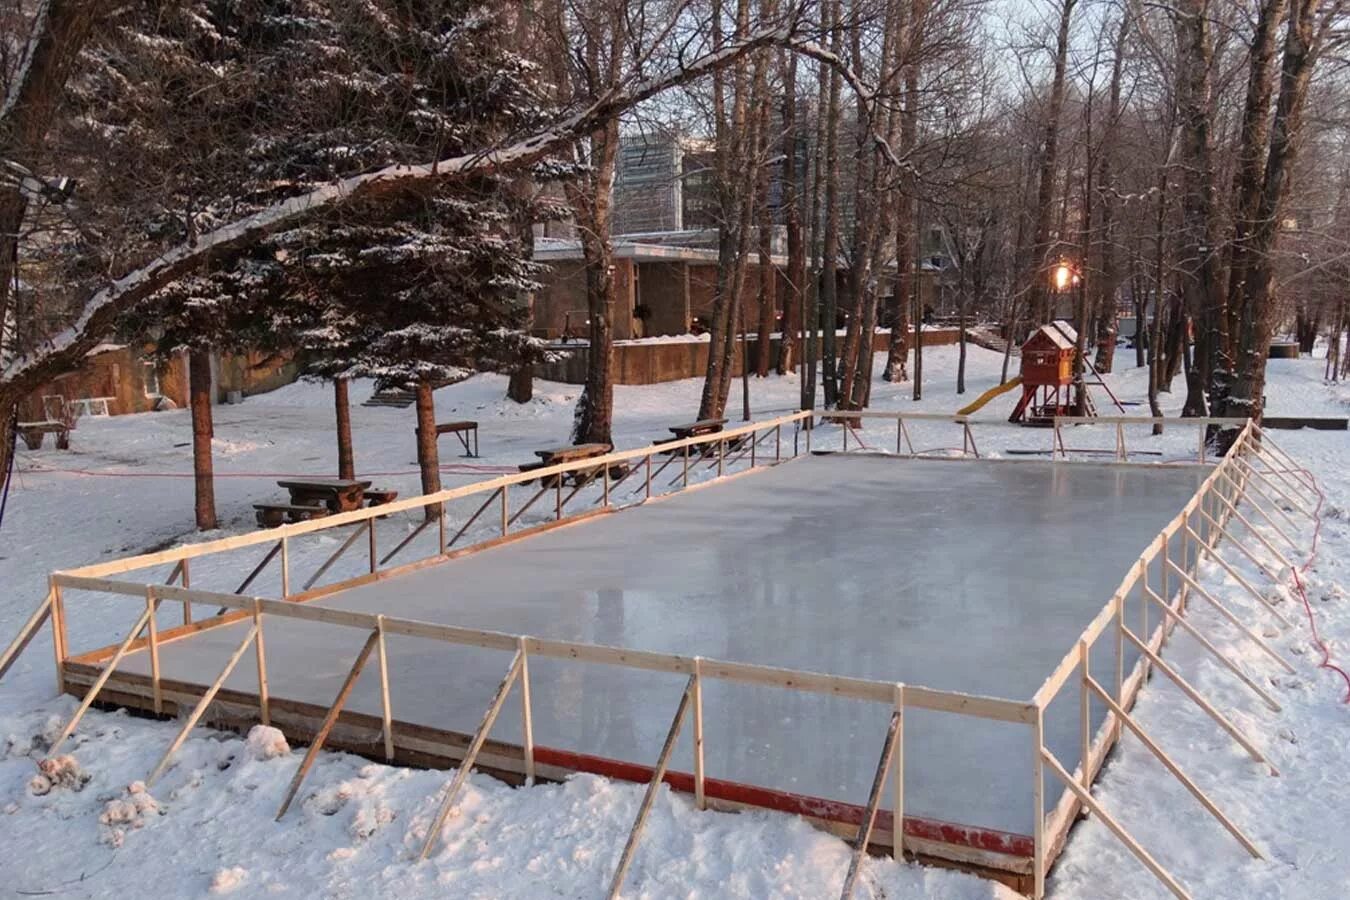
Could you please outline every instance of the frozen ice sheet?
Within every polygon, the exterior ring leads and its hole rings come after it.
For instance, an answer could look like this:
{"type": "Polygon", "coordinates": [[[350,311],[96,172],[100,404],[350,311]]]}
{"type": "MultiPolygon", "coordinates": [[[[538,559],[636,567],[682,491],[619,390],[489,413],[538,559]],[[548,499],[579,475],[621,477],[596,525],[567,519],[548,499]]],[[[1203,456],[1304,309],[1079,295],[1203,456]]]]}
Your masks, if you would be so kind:
{"type": "MultiPolygon", "coordinates": [[[[1014,699],[1028,699],[1113,592],[1133,560],[1193,494],[1205,472],[1195,468],[1072,464],[948,462],[835,455],[808,458],[723,484],[547,533],[325,598],[324,605],[478,628],[895,681],[1014,699]]],[[[704,690],[707,775],[855,803],[864,803],[890,711],[882,705],[711,681],[704,690]]],[[[1026,834],[1032,825],[1031,737],[1027,727],[912,710],[905,725],[907,813],[1026,834]]],[[[538,659],[531,662],[535,740],[541,745],[651,764],[658,752],[685,680],[680,676],[538,659]]],[[[396,719],[472,732],[510,659],[503,653],[397,637],[390,640],[390,674],[396,719]]],[[[267,619],[268,674],[273,694],[328,705],[364,637],[351,629],[267,619]]],[[[162,648],[165,676],[210,681],[242,634],[228,627],[162,648]]],[[[1046,740],[1069,769],[1078,758],[1077,691],[1050,707],[1046,740]]],[[[361,711],[379,711],[378,682],[371,666],[348,704],[361,711]]],[[[518,740],[520,716],[514,693],[492,736],[518,740]]],[[[1103,683],[1113,682],[1114,654],[1096,653],[1093,665],[1103,683]]],[[[253,691],[252,666],[239,666],[229,686],[253,691]]],[[[690,769],[687,727],[672,767],[690,769]]],[[[145,672],[147,662],[138,655],[124,665],[145,672]]]]}

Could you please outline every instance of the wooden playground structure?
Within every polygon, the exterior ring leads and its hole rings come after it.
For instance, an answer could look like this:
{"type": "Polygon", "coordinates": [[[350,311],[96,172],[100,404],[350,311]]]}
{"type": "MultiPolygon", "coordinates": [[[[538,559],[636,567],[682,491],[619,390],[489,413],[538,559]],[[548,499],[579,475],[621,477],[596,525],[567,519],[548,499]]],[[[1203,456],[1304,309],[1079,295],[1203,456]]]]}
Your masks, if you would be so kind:
{"type": "MultiPolygon", "coordinates": [[[[897,455],[918,456],[909,434],[910,422],[941,420],[961,428],[963,456],[978,457],[970,417],[848,411],[844,414],[802,412],[707,434],[540,468],[422,496],[258,532],[52,573],[49,592],[0,659],[0,677],[44,626],[51,624],[58,688],[82,700],[48,753],[55,756],[92,706],[118,706],[183,722],[147,781],[160,778],[193,728],[201,722],[242,730],[257,722],[279,727],[291,741],[310,745],[277,812],[283,818],[323,746],[344,749],[388,762],[455,769],[419,855],[429,855],[472,767],[520,784],[586,770],[649,785],[606,895],[619,896],[660,783],[690,794],[699,809],[767,808],[796,813],[854,843],[842,897],[850,897],[866,852],[882,850],[994,876],[1037,899],[1079,813],[1092,813],[1179,899],[1191,893],[1093,797],[1092,786],[1117,741],[1129,731],[1247,853],[1260,858],[1262,851],[1157,744],[1129,712],[1154,671],[1173,682],[1252,758],[1276,772],[1256,742],[1167,663],[1162,655],[1170,634],[1179,627],[1274,712],[1280,705],[1258,678],[1217,648],[1186,613],[1193,600],[1214,608],[1282,670],[1295,671],[1276,649],[1197,580],[1199,559],[1208,557],[1228,572],[1274,621],[1291,624],[1222,554],[1230,546],[1276,582],[1280,573],[1260,552],[1284,566],[1299,545],[1296,524],[1314,517],[1316,487],[1301,467],[1251,422],[1213,419],[1167,420],[1167,427],[1199,427],[1195,464],[1212,463],[1198,490],[1152,541],[1032,697],[1000,698],[871,679],[461,627],[323,606],[313,601],[538,534],[784,465],[810,452],[814,421],[841,418],[895,419],[897,455]],[[838,803],[706,777],[704,763],[704,687],[710,682],[736,683],[862,701],[888,722],[882,747],[857,751],[876,755],[875,777],[866,805],[838,803]],[[1022,727],[1033,763],[1024,776],[1035,822],[1031,835],[1000,833],[911,815],[905,805],[905,722],[913,709],[1022,727]],[[664,672],[686,679],[660,753],[650,766],[596,758],[534,744],[529,663],[540,658],[568,665],[603,665],[624,672],[664,672]],[[503,675],[474,733],[451,732],[399,719],[387,684],[390,635],[502,653],[503,675]],[[366,636],[330,706],[288,699],[286,685],[269,680],[267,656],[287,649],[263,643],[267,623],[284,620],[366,636]],[[163,647],[227,626],[242,626],[244,635],[215,680],[191,682],[163,677],[158,660],[163,647]],[[76,653],[67,644],[72,592],[124,598],[136,613],[129,630],[107,646],[76,653]],[[1045,746],[1044,717],[1051,702],[1076,689],[1081,718],[1080,762],[1072,770],[1045,746]],[[253,547],[266,553],[233,592],[192,588],[192,568],[253,547]],[[379,551],[376,524],[383,516],[439,509],[386,554],[379,551]],[[306,579],[292,571],[295,543],[316,536],[340,537],[339,547],[306,579]],[[383,706],[378,717],[344,709],[354,683],[374,658],[383,706]],[[523,742],[491,741],[490,734],[512,690],[521,698],[523,742]],[[526,494],[530,504],[552,492],[552,517],[513,529],[512,499],[526,494]],[[364,537],[366,571],[323,584],[323,576],[364,537]],[[1203,436],[1210,425],[1241,428],[1228,455],[1208,461],[1203,436]],[[253,691],[225,689],[225,682],[251,648],[257,676],[253,691]],[[391,561],[429,528],[437,534],[430,555],[391,566],[391,561]],[[1113,679],[1104,683],[1090,671],[1091,655],[1106,644],[1118,660],[1113,679]],[[677,738],[686,723],[694,733],[689,772],[671,770],[677,738]],[[117,670],[119,663],[138,653],[149,659],[149,676],[117,670]],[[473,514],[451,522],[451,503],[480,500],[473,514]],[[275,592],[249,591],[270,566],[275,592]],[[180,606],[182,622],[165,628],[159,611],[180,606]],[[489,533],[469,547],[459,544],[475,525],[489,533]],[[1105,721],[1093,729],[1091,703],[1107,706],[1105,721]],[[1126,647],[1138,652],[1134,668],[1125,671],[1126,647]],[[1255,516],[1275,533],[1274,539],[1253,524],[1255,516]]],[[[1128,460],[1124,427],[1154,420],[1123,417],[1095,422],[1115,425],[1118,460],[1128,460]]],[[[1065,455],[1059,426],[1075,421],[1055,416],[1055,454],[1065,455]]],[[[839,429],[847,452],[851,428],[839,429]]]]}

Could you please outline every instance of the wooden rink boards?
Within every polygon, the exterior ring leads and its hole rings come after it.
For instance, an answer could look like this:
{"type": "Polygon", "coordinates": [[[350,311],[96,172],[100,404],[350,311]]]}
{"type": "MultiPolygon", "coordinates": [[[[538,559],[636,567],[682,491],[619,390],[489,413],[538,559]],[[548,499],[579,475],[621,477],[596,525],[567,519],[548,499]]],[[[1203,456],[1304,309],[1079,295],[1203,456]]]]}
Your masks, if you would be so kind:
{"type": "MultiPolygon", "coordinates": [[[[1010,829],[950,824],[951,815],[925,816],[906,807],[906,849],[930,860],[941,860],[979,869],[985,874],[1001,873],[1016,886],[1023,888],[1031,853],[1030,828],[1010,829]]],[[[717,781],[718,767],[709,766],[709,805],[725,808],[756,806],[805,814],[846,837],[853,834],[863,811],[858,798],[828,799],[819,792],[795,792],[779,786],[755,786],[743,779],[717,781]]],[[[415,765],[451,765],[469,738],[462,731],[442,730],[397,714],[408,707],[396,697],[394,739],[397,761],[415,765]]],[[[588,771],[641,782],[652,770],[641,762],[652,755],[646,751],[618,756],[549,749],[546,737],[541,735],[535,752],[540,774],[556,777],[571,771],[588,771]]],[[[288,697],[284,679],[272,681],[273,720],[297,743],[303,742],[332,696],[288,697]],[[293,716],[279,715],[277,709],[293,710],[293,716]]],[[[368,708],[345,711],[329,744],[382,759],[378,716],[372,716],[368,708]]],[[[144,652],[139,666],[130,656],[108,682],[106,699],[136,709],[149,710],[149,680],[144,677],[144,652]]],[[[257,695],[237,687],[223,691],[207,717],[218,724],[241,729],[258,719],[257,695]]],[[[508,779],[520,775],[521,749],[506,739],[490,743],[477,764],[508,779]]],[[[835,457],[782,468],[780,477],[801,481],[806,470],[816,466],[862,465],[889,469],[904,464],[893,460],[835,457]]],[[[165,665],[163,686],[167,712],[177,705],[167,705],[175,697],[199,695],[204,686],[198,679],[175,677],[171,666],[165,665]]],[[[525,543],[482,553],[485,559],[493,554],[540,549],[568,534],[582,540],[595,525],[584,524],[556,535],[542,534],[525,543]]],[[[393,614],[403,613],[397,600],[399,587],[409,574],[359,588],[367,592],[377,589],[385,593],[383,607],[393,614]]],[[[86,661],[73,660],[67,665],[70,692],[81,693],[98,669],[86,661]]],[[[1074,635],[1099,607],[1098,597],[1110,592],[1108,588],[1088,592],[1079,612],[1067,626],[1074,635]]],[[[922,725],[917,722],[909,728],[911,780],[921,779],[922,725]]],[[[869,733],[855,741],[857,764],[864,773],[875,765],[873,741],[869,733]]],[[[1035,675],[1032,690],[1062,651],[1064,641],[1051,641],[1050,656],[1037,661],[1028,671],[1035,675]]],[[[889,815],[884,810],[873,833],[873,844],[883,847],[891,842],[889,815]]],[[[669,517],[674,505],[663,503],[651,510],[626,511],[617,521],[640,515],[669,517]]],[[[167,661],[176,646],[186,647],[200,640],[201,635],[176,642],[166,633],[160,656],[167,661]]],[[[269,657],[275,673],[277,655],[287,644],[277,638],[269,617],[269,657]]],[[[775,485],[761,477],[740,483],[743,490],[771,493],[775,485]]],[[[952,470],[967,467],[917,464],[921,469],[942,475],[943,484],[950,483],[952,470]]],[[[1194,485],[1201,470],[1172,470],[1171,477],[1194,485]]],[[[995,468],[1024,474],[1049,463],[1018,464],[995,468]]],[[[677,789],[687,788],[690,776],[673,771],[666,780],[677,789]]],[[[1146,477],[1170,470],[1159,469],[1152,473],[1134,467],[1131,478],[1146,477]]],[[[315,601],[333,606],[349,590],[315,601]]],[[[1168,516],[1159,514],[1146,531],[1154,534],[1168,516]]],[[[457,561],[444,564],[449,572],[478,554],[471,553],[457,561]]],[[[1058,746],[1069,746],[1073,725],[1069,722],[1058,746]]],[[[723,494],[728,486],[698,493],[705,499],[723,494]]],[[[968,773],[978,782],[990,776],[977,768],[968,773]]],[[[1103,584],[1113,583],[1121,573],[1107,572],[1103,584]]],[[[535,708],[544,707],[537,679],[535,708]]],[[[1018,761],[1011,771],[1025,771],[1030,762],[1018,761]]],[[[1086,479],[1092,472],[1111,467],[1093,466],[1080,474],[1086,479]]],[[[247,674],[236,674],[229,683],[247,682],[247,674]]],[[[834,672],[838,665],[807,667],[834,672]]],[[[657,718],[669,714],[664,699],[657,718]]],[[[1125,555],[1132,559],[1139,547],[1131,546],[1125,555]]],[[[1183,501],[1176,498],[1168,508],[1177,509],[1183,501]]],[[[346,649],[336,656],[346,659],[351,654],[346,649]]],[[[427,618],[424,611],[417,611],[414,618],[427,618]]],[[[461,617],[452,615],[447,621],[459,623],[461,617]]],[[[1030,690],[1011,694],[1029,696],[1030,690]]],[[[710,735],[710,746],[720,738],[710,735]]],[[[509,714],[502,722],[515,721],[509,714]]],[[[542,667],[536,664],[536,680],[542,667]]]]}
{"type": "MultiPolygon", "coordinates": [[[[801,460],[813,440],[796,414],[674,444],[707,462],[699,484],[649,447],[607,455],[642,479],[624,501],[607,478],[571,506],[559,490],[548,521],[508,529],[508,488],[520,507],[523,476],[505,476],[366,511],[53,573],[51,593],[0,658],[1,674],[50,615],[61,687],[85,699],[62,733],[69,736],[90,702],[173,715],[210,688],[155,772],[163,770],[195,719],[238,730],[269,720],[291,738],[411,765],[472,765],[512,782],[584,772],[650,783],[608,895],[619,892],[658,779],[713,809],[764,808],[796,813],[856,844],[847,884],[853,884],[864,841],[875,851],[894,843],[891,809],[904,810],[905,855],[994,877],[1037,898],[1080,810],[1090,809],[1179,900],[1192,897],[1089,793],[1125,724],[1248,853],[1263,853],[1150,740],[1128,713],[1151,673],[1179,679],[1159,656],[1173,628],[1184,628],[1275,712],[1279,703],[1186,621],[1187,600],[1222,606],[1193,576],[1200,553],[1208,554],[1275,618],[1291,624],[1212,549],[1220,540],[1276,578],[1251,548],[1291,564],[1271,538],[1299,548],[1283,527],[1320,509],[1320,491],[1304,469],[1246,420],[1188,420],[1189,428],[1235,428],[1234,452],[1205,466],[943,460],[905,465],[867,453],[801,460]],[[107,602],[121,595],[137,625],[116,644],[72,656],[65,623],[91,594],[107,602]],[[313,590],[296,590],[315,560],[294,555],[297,538],[317,533],[329,547],[368,536],[370,564],[313,590]],[[502,527],[472,547],[446,547],[498,500],[502,527]],[[458,507],[432,529],[388,516],[463,498],[477,514],[458,507]],[[235,593],[201,589],[199,574],[233,583],[263,550],[267,555],[235,593]],[[274,558],[282,600],[245,590],[274,558]],[[376,555],[376,520],[390,559],[423,534],[393,567],[376,555]],[[658,760],[653,757],[683,684],[683,696],[658,760]],[[1253,529],[1248,516],[1272,526],[1270,538],[1253,529]],[[360,668],[378,643],[378,666],[360,668]]],[[[1179,687],[1257,761],[1278,772],[1251,739],[1183,681],[1179,687]]],[[[1276,665],[1295,670],[1250,627],[1220,608],[1276,665]]],[[[961,426],[974,449],[967,418],[898,414],[897,423],[938,419],[961,426]]],[[[315,753],[310,749],[281,808],[284,815],[315,753]]],[[[450,810],[462,772],[444,796],[438,821],[450,810]]]]}

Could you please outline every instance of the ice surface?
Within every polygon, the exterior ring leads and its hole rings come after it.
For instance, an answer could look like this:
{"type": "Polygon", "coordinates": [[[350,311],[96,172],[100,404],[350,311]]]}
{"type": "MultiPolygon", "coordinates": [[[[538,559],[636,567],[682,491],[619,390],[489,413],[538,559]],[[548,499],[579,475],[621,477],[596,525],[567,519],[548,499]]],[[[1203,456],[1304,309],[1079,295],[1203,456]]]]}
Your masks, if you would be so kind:
{"type": "MultiPolygon", "coordinates": [[[[1115,589],[1130,564],[1195,491],[1204,469],[1027,462],[975,463],[833,455],[816,457],[489,550],[326,598],[323,605],[508,632],[888,680],[1028,700],[1115,589]]],[[[708,776],[858,803],[864,803],[890,711],[876,704],[711,681],[705,688],[705,751],[708,776]]],[[[1031,832],[1031,738],[1027,727],[915,710],[905,719],[907,813],[1020,833],[1031,832]]],[[[649,764],[655,760],[683,684],[683,677],[607,666],[531,660],[535,741],[542,745],[649,764]]],[[[391,637],[390,671],[395,719],[471,732],[509,662],[508,654],[391,637]]],[[[267,619],[268,675],[272,694],[328,705],[365,636],[352,629],[267,619]]],[[[238,628],[222,628],[160,650],[164,676],[209,681],[242,636],[238,628]]],[[[1050,707],[1046,740],[1069,769],[1078,758],[1077,691],[1050,707]]],[[[357,685],[349,707],[376,714],[379,709],[378,681],[372,665],[357,685]]],[[[520,713],[514,694],[492,736],[518,740],[520,713]]],[[[1114,654],[1097,653],[1093,667],[1102,683],[1114,682],[1114,654]]],[[[229,686],[253,691],[252,666],[240,665],[229,686]]],[[[673,768],[689,769],[688,734],[677,750],[673,768]]],[[[146,671],[140,655],[123,663],[130,670],[146,671]]]]}

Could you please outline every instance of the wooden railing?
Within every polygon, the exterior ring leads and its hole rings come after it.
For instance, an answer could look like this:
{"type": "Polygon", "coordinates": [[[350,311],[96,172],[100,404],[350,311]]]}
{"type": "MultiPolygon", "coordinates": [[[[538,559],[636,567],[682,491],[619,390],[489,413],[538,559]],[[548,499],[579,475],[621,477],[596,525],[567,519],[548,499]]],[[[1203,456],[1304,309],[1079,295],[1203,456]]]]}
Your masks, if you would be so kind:
{"type": "MultiPolygon", "coordinates": [[[[1171,630],[1180,626],[1262,701],[1278,711],[1279,703],[1235,661],[1223,654],[1185,614],[1189,598],[1199,596],[1284,669],[1293,667],[1198,581],[1195,570],[1202,554],[1216,561],[1277,620],[1288,621],[1216,551],[1223,537],[1276,580],[1278,574],[1232,532],[1234,519],[1282,565],[1287,565],[1296,515],[1313,516],[1308,493],[1314,489],[1297,465],[1249,422],[1185,506],[1132,565],[1122,583],[1031,699],[1020,701],[933,689],[916,685],[480,630],[301,603],[375,576],[380,560],[371,544],[371,574],[308,593],[288,594],[288,540],[350,524],[372,528],[375,517],[441,504],[438,561],[445,553],[445,502],[487,493],[476,518],[500,495],[506,529],[506,491],[529,480],[587,470],[636,462],[618,483],[641,471],[643,501],[652,496],[653,479],[679,461],[684,490],[691,460],[728,474],[730,458],[757,460],[759,443],[775,436],[774,462],[784,461],[782,427],[800,425],[811,413],[800,413],[719,433],[514,475],[381,507],[256,533],[55,573],[48,597],[0,660],[1,675],[50,615],[60,679],[68,656],[62,593],[70,589],[134,597],[143,607],[122,641],[78,658],[103,667],[50,752],[57,753],[127,653],[148,651],[155,709],[161,709],[158,645],[204,628],[244,622],[248,627],[228,663],[204,693],[150,776],[158,777],[250,644],[256,649],[259,721],[270,718],[264,631],[270,617],[355,629],[368,635],[286,795],[278,815],[284,814],[347,700],[350,688],[373,653],[379,660],[385,756],[393,758],[393,712],[388,685],[386,636],[398,635],[510,653],[510,664],[462,758],[458,772],[441,797],[437,823],[448,814],[511,689],[519,688],[522,700],[524,773],[531,780],[535,771],[528,661],[536,657],[682,675],[689,678],[608,895],[617,896],[682,723],[688,717],[694,729],[693,785],[696,805],[705,806],[702,685],[708,679],[834,696],[883,705],[890,723],[855,846],[849,881],[856,877],[888,777],[893,789],[893,846],[897,857],[904,849],[904,711],[916,708],[1028,726],[1033,753],[1030,789],[1034,805],[1033,896],[1043,896],[1046,871],[1060,851],[1078,810],[1093,812],[1176,897],[1189,897],[1185,889],[1091,794],[1093,780],[1122,731],[1130,730],[1247,851],[1257,857],[1261,851],[1164,752],[1129,712],[1150,670],[1162,672],[1254,758],[1271,765],[1256,743],[1160,658],[1171,630]],[[189,588],[189,559],[248,546],[271,546],[282,559],[282,599],[189,588]],[[1080,763],[1070,773],[1044,743],[1045,710],[1076,679],[1080,688],[1080,763]],[[221,608],[221,615],[160,634],[154,626],[156,609],[164,602],[179,602],[187,613],[194,604],[221,608]],[[1104,638],[1113,638],[1117,662],[1113,684],[1103,685],[1090,670],[1093,648],[1104,638]],[[173,563],[170,584],[146,585],[107,576],[173,563]],[[1283,551],[1237,508],[1243,499],[1290,546],[1283,551]],[[1061,798],[1046,815],[1045,769],[1066,784],[1061,798]],[[1139,592],[1139,630],[1125,620],[1130,592],[1139,592]],[[1107,706],[1106,720],[1093,732],[1092,700],[1107,706]],[[1127,646],[1139,653],[1131,673],[1123,671],[1127,646]],[[1150,582],[1150,566],[1158,567],[1158,590],[1150,582]],[[1171,546],[1183,544],[1179,560],[1171,546]]],[[[905,414],[903,418],[952,421],[968,429],[965,417],[905,414]]],[[[609,509],[615,484],[605,481],[601,503],[609,509]]],[[[439,836],[434,827],[421,848],[425,857],[439,836]]],[[[556,522],[565,519],[560,494],[555,497],[556,522]]]]}

